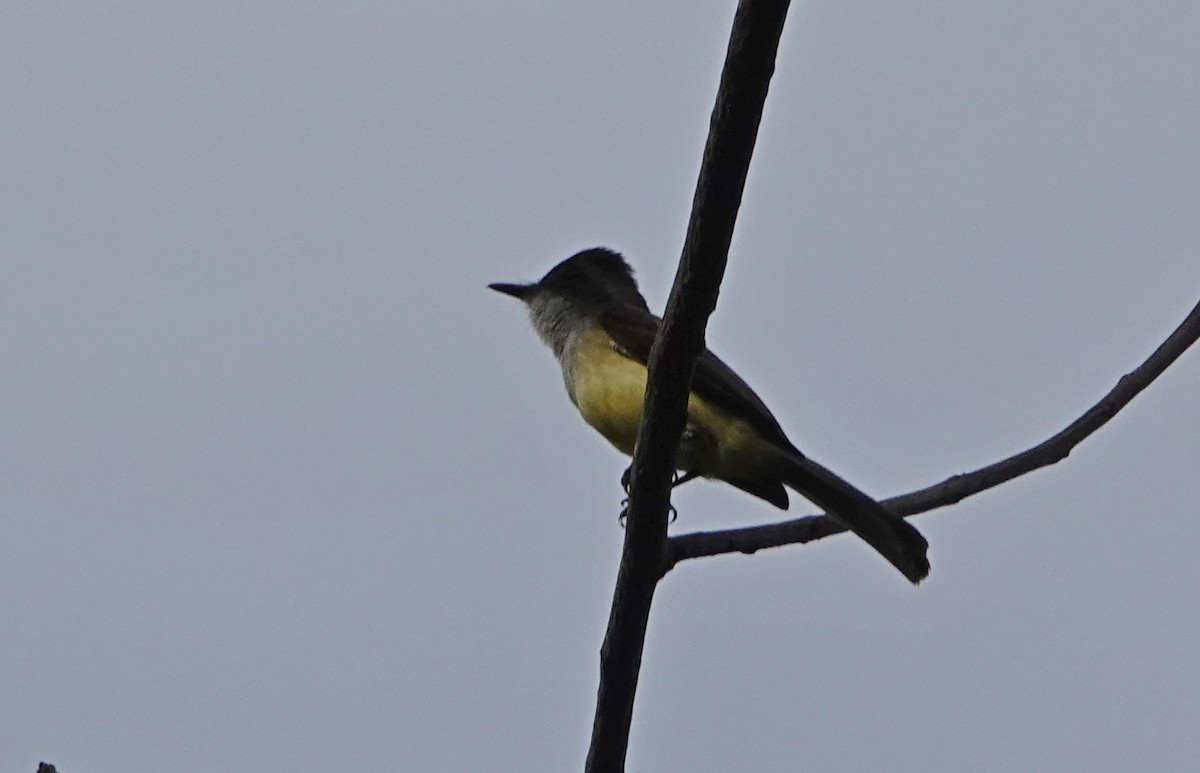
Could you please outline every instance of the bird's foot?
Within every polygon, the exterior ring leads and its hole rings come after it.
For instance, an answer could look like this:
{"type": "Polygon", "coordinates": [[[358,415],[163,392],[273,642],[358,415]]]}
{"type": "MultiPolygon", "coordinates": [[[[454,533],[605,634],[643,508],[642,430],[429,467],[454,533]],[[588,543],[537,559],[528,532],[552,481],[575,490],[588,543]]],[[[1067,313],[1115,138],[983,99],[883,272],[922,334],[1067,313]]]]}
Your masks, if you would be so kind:
{"type": "MultiPolygon", "coordinates": [[[[628,508],[629,498],[627,497],[621,501],[621,508],[618,518],[619,527],[624,528],[628,515],[628,508]]],[[[678,510],[673,504],[669,504],[669,524],[673,524],[678,517],[678,510]]]]}
{"type": "MultiPolygon", "coordinates": [[[[697,472],[687,472],[682,475],[677,471],[673,473],[672,488],[683,484],[699,476],[697,472]]],[[[628,495],[630,490],[632,471],[632,467],[627,467],[622,474],[620,480],[624,492],[628,495]]],[[[627,496],[621,501],[621,510],[618,517],[619,526],[624,527],[628,512],[629,497],[627,496]]],[[[678,516],[678,511],[672,503],[669,507],[669,523],[674,523],[678,516]]]]}

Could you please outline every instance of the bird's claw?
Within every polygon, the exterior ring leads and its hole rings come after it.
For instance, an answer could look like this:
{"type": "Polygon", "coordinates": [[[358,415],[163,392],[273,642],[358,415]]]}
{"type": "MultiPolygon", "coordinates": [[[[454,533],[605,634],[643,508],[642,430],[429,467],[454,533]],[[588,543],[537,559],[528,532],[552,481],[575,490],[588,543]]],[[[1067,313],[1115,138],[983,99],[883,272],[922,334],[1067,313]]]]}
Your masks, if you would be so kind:
{"type": "MultiPolygon", "coordinates": [[[[621,501],[621,510],[618,516],[619,527],[624,528],[628,515],[628,508],[629,498],[627,497],[621,501]]],[[[673,504],[669,504],[669,518],[668,523],[672,524],[678,519],[678,510],[673,504]]]]}
{"type": "MultiPolygon", "coordinates": [[[[696,473],[692,472],[681,474],[675,470],[672,479],[672,488],[697,477],[696,473]]],[[[620,480],[624,492],[629,495],[633,467],[629,466],[623,471],[620,480]]],[[[628,513],[629,496],[625,496],[621,503],[621,510],[618,517],[619,524],[623,529],[628,513]]],[[[678,511],[673,504],[669,504],[669,524],[674,523],[678,517],[678,511]]]]}

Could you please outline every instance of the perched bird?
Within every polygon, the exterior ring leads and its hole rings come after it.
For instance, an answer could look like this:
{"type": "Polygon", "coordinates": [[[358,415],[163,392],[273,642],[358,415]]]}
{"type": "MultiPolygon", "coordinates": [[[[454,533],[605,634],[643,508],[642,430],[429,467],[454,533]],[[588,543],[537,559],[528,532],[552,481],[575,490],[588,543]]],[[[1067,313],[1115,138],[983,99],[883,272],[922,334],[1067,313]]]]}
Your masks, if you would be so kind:
{"type": "MultiPolygon", "coordinates": [[[[696,359],[688,405],[688,418],[676,457],[676,468],[684,472],[679,483],[699,476],[723,481],[785,510],[789,503],[785,486],[797,491],[867,542],[915,584],[928,575],[927,541],[911,524],[826,468],[807,458],[791,443],[763,401],[731,368],[707,349],[696,359]]],[[[523,301],[540,338],[551,348],[560,365],[567,393],[585,421],[625,454],[632,455],[643,411],[649,353],[662,321],[651,313],[637,286],[632,270],[621,255],[604,247],[581,251],[558,264],[537,282],[525,284],[494,283],[490,288],[523,301]]]]}

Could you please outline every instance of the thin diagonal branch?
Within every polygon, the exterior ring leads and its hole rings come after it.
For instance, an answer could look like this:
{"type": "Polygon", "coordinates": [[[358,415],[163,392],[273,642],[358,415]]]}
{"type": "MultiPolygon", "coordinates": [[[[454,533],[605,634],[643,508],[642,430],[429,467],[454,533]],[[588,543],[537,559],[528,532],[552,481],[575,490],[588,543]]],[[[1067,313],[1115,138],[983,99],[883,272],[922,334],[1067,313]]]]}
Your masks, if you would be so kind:
{"type": "Polygon", "coordinates": [[[788,5],[788,0],[741,0],[736,13],[700,171],[682,257],[658,337],[649,355],[649,376],[645,407],[634,454],[625,540],[609,622],[601,652],[601,674],[592,738],[585,769],[591,773],[619,773],[624,770],[634,700],[651,603],[661,572],[674,461],[679,440],[684,427],[693,363],[704,348],[704,328],[715,305],[788,5]]]}
{"type": "MultiPolygon", "coordinates": [[[[1122,377],[1111,391],[1063,430],[1043,442],[1017,454],[974,471],[953,476],[931,486],[882,501],[900,515],[909,516],[946,506],[1063,459],[1081,442],[1102,427],[1181,356],[1200,336],[1200,307],[1199,303],[1164,342],[1139,367],[1122,377]]],[[[778,523],[738,529],[686,534],[670,538],[664,553],[664,574],[681,560],[737,552],[750,554],[764,548],[809,542],[846,530],[830,518],[820,515],[811,515],[778,523]]]]}

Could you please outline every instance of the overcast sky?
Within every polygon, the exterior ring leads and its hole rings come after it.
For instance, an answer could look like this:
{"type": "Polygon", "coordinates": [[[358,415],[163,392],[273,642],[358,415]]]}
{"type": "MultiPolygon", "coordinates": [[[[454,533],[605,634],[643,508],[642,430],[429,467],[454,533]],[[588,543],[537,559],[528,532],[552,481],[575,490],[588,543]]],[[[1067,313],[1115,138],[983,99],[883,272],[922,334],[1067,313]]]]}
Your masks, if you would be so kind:
{"type": "MultiPolygon", "coordinates": [[[[32,771],[43,758],[68,773],[580,770],[590,732],[600,646],[623,533],[617,524],[624,459],[579,420],[517,303],[485,289],[489,281],[530,281],[575,250],[601,243],[625,252],[658,310],[674,275],[734,2],[52,2],[0,5],[0,755],[0,771],[32,771]]],[[[1062,428],[1147,356],[1200,298],[1200,5],[1193,2],[796,0],[790,15],[709,344],[753,384],[800,448],[882,498],[923,486],[1021,450],[1062,428]]],[[[916,590],[855,538],[681,565],[660,586],[651,622],[629,756],[630,771],[1190,771],[1200,756],[1200,399],[1200,351],[1193,351],[1065,462],[915,521],[931,543],[932,576],[916,590]]],[[[675,532],[755,524],[782,514],[721,484],[693,483],[677,495],[675,532]]]]}

